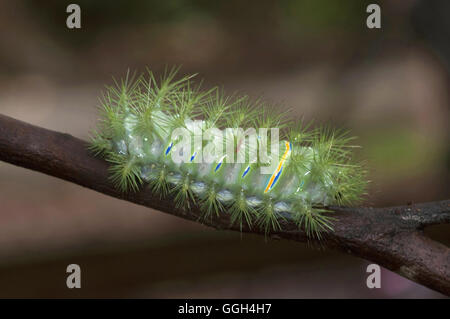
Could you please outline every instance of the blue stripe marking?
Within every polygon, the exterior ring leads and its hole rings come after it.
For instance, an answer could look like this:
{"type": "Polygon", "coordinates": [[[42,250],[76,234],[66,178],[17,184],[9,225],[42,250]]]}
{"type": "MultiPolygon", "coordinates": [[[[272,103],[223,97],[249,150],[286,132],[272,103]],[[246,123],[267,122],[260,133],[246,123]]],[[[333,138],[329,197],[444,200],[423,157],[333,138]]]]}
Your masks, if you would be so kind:
{"type": "Polygon", "coordinates": [[[246,176],[245,175],[249,172],[250,168],[250,166],[247,166],[247,167],[242,176],[242,178],[246,176]]]}
{"type": "Polygon", "coordinates": [[[217,171],[220,167],[221,167],[222,163],[221,161],[216,167],[215,170],[216,173],[217,171]]]}
{"type": "Polygon", "coordinates": [[[168,154],[173,146],[173,144],[172,142],[166,150],[165,155],[169,155],[168,154]]]}
{"type": "Polygon", "coordinates": [[[283,169],[282,167],[279,172],[277,174],[271,186],[270,185],[270,189],[272,189],[276,183],[277,181],[280,176],[283,169]]]}
{"type": "Polygon", "coordinates": [[[192,162],[197,154],[197,152],[193,152],[195,153],[191,156],[190,161],[191,162],[192,162]]]}

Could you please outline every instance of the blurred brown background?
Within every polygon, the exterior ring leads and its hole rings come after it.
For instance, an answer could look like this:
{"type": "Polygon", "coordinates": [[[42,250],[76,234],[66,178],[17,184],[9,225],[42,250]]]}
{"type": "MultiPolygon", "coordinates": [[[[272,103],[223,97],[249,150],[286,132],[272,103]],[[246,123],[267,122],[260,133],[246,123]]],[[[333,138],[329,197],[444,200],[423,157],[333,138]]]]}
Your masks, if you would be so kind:
{"type": "MultiPolygon", "coordinates": [[[[144,71],[147,66],[158,74],[167,65],[182,65],[182,73],[197,72],[207,86],[222,85],[227,92],[240,91],[256,97],[262,95],[282,108],[291,108],[296,116],[351,129],[362,146],[359,156],[368,162],[371,183],[366,205],[383,206],[444,199],[449,197],[449,112],[450,26],[448,1],[382,1],[382,29],[366,28],[366,6],[376,1],[295,0],[277,1],[124,1],[75,1],[81,8],[81,29],[68,30],[66,7],[71,1],[0,1],[0,112],[18,119],[86,139],[97,118],[97,98],[105,85],[124,75],[127,69],[144,71]]],[[[262,237],[217,231],[166,214],[114,199],[48,176],[0,162],[0,297],[195,297],[298,298],[302,297],[373,298],[431,298],[443,296],[383,269],[381,289],[369,290],[365,283],[367,262],[353,257],[292,242],[266,241],[262,237]],[[82,271],[82,289],[68,290],[65,285],[67,264],[78,263],[82,271]]],[[[438,226],[426,231],[435,239],[450,244],[449,226],[438,226]]]]}

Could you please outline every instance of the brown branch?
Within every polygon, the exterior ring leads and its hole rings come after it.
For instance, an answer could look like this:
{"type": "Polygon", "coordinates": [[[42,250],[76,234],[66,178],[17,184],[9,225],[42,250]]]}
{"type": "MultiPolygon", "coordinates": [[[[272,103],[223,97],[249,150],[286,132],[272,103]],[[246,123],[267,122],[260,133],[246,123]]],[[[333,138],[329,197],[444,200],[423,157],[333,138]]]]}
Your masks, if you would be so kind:
{"type": "MultiPolygon", "coordinates": [[[[337,220],[333,223],[334,231],[327,234],[322,245],[340,250],[374,262],[400,274],[409,279],[450,296],[450,249],[444,245],[423,236],[423,228],[430,224],[450,223],[450,200],[443,201],[406,206],[383,208],[358,207],[354,208],[331,207],[337,220]]],[[[181,210],[176,208],[171,199],[161,199],[146,188],[138,192],[124,194],[115,189],[108,178],[108,163],[91,155],[86,149],[86,142],[65,134],[52,131],[25,123],[0,114],[0,160],[41,172],[72,182],[108,195],[152,208],[190,220],[198,221],[201,214],[198,208],[194,206],[191,210],[181,210]]],[[[288,217],[281,221],[283,230],[271,235],[305,243],[307,237],[288,217]]],[[[239,230],[238,226],[230,225],[228,213],[205,223],[219,229],[239,230]]],[[[244,227],[243,231],[263,234],[263,229],[244,227]]]]}

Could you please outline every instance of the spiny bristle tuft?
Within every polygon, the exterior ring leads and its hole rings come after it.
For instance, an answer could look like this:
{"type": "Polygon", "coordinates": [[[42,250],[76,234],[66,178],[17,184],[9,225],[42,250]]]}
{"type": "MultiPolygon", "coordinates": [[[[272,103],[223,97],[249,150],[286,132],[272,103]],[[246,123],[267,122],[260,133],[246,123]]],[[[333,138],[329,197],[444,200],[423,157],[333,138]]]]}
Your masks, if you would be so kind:
{"type": "Polygon", "coordinates": [[[229,210],[231,215],[230,219],[232,224],[238,223],[242,232],[243,223],[246,223],[250,229],[252,228],[253,220],[257,214],[256,210],[252,207],[248,205],[246,195],[245,197],[244,191],[239,192],[235,201],[231,206],[229,210]]]}
{"type": "Polygon", "coordinates": [[[111,173],[111,179],[118,187],[123,193],[129,190],[137,191],[142,183],[142,180],[140,176],[140,168],[134,159],[129,159],[123,155],[119,155],[114,153],[109,153],[107,159],[111,164],[109,169],[111,173]]]}

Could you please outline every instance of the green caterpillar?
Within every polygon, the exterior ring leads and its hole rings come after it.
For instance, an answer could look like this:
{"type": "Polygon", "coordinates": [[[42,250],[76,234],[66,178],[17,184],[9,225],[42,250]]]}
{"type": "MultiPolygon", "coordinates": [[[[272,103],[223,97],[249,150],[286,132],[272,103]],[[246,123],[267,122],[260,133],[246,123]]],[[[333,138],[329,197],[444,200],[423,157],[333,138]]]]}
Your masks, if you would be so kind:
{"type": "Polygon", "coordinates": [[[351,205],[359,201],[364,193],[366,184],[364,168],[352,160],[352,138],[345,132],[323,127],[312,129],[300,122],[286,120],[286,114],[278,114],[260,101],[252,102],[247,96],[226,96],[218,89],[202,90],[200,85],[194,85],[191,76],[175,79],[178,69],[171,69],[158,81],[150,70],[147,77],[141,76],[134,80],[127,77],[112,87],[108,87],[101,100],[102,117],[97,130],[93,133],[90,148],[95,154],[104,156],[110,163],[111,180],[124,192],[137,190],[145,184],[162,197],[172,196],[180,207],[188,208],[194,203],[202,209],[204,218],[211,218],[220,214],[230,214],[230,222],[252,227],[255,223],[267,233],[281,229],[279,220],[288,214],[308,235],[320,238],[321,232],[332,230],[331,218],[325,214],[325,207],[331,205],[351,205]]]}

